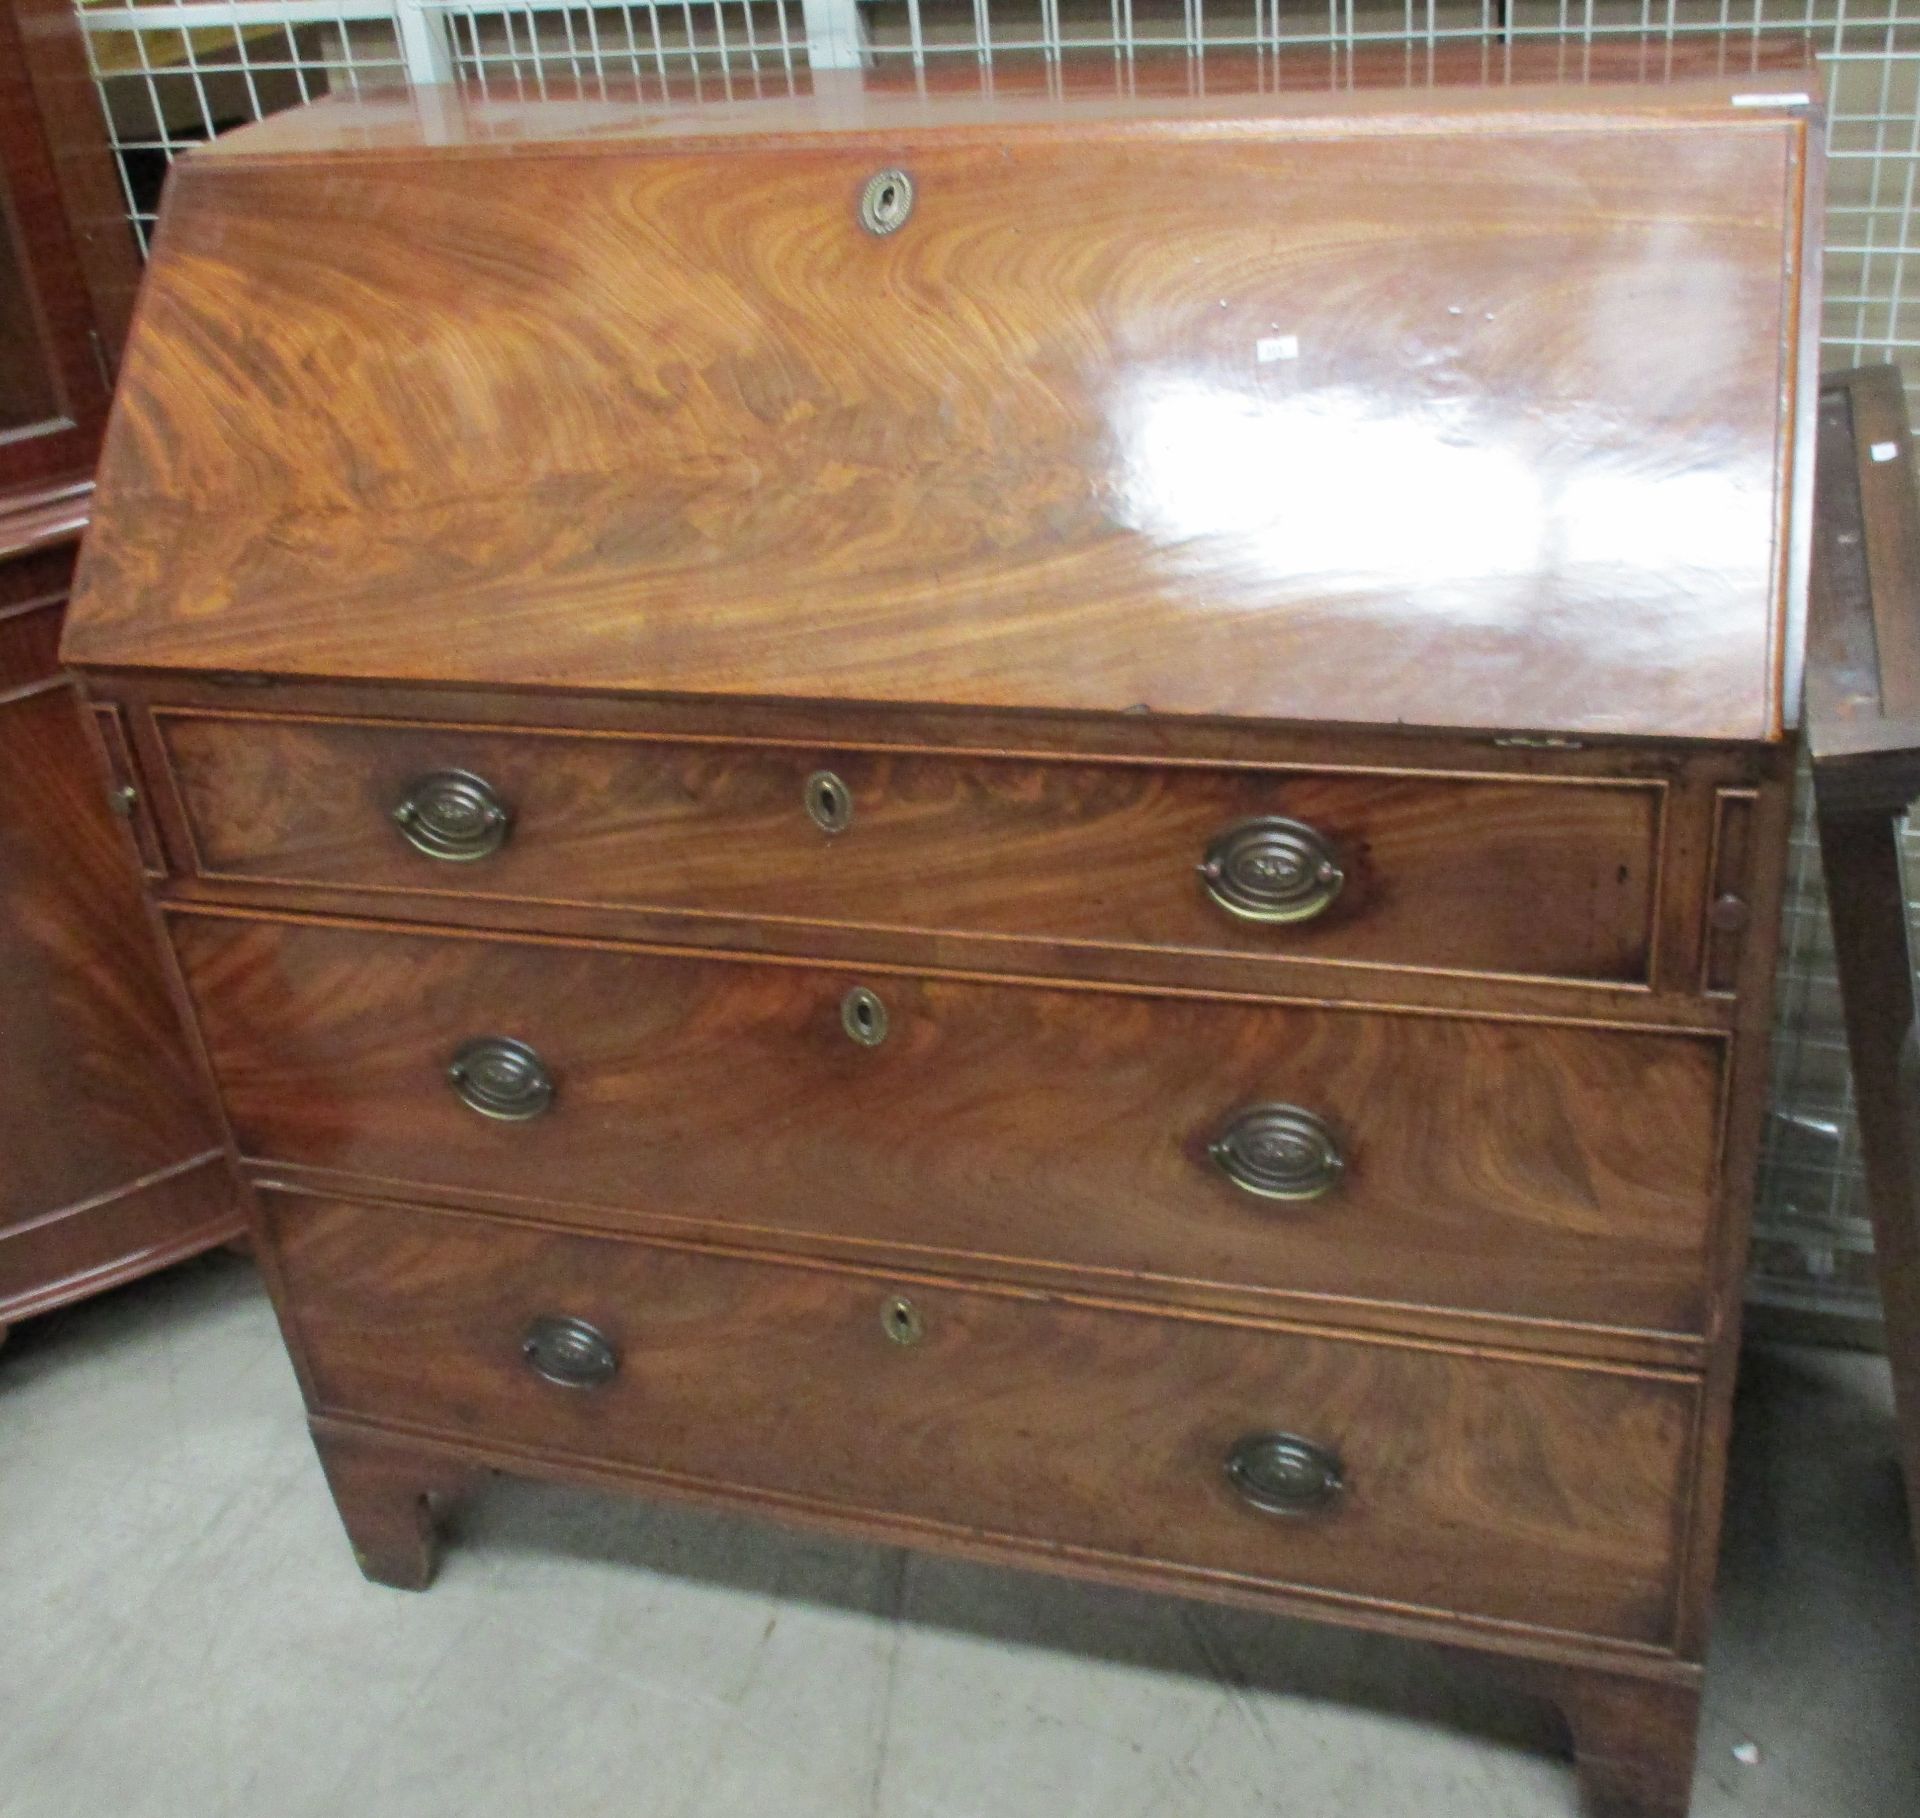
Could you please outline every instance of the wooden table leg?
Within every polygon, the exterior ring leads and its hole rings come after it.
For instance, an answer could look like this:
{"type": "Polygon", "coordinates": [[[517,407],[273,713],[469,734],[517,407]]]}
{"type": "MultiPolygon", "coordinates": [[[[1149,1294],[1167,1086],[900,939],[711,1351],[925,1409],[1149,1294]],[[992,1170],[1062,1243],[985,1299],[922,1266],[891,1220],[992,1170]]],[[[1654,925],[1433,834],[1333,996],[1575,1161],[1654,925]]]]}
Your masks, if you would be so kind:
{"type": "Polygon", "coordinates": [[[1823,805],[1819,817],[1822,860],[1834,934],[1838,977],[1851,1060],[1860,1134],[1916,1559],[1920,1561],[1920,1036],[1915,1029],[1915,999],[1900,856],[1901,822],[1895,815],[1836,812],[1823,805]]]}

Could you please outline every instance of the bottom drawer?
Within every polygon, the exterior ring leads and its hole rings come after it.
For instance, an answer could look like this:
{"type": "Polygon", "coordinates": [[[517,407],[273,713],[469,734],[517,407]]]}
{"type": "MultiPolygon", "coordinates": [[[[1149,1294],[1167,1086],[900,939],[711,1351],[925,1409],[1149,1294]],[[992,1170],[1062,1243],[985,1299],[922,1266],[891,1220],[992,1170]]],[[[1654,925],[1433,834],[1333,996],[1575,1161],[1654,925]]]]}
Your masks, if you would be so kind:
{"type": "Polygon", "coordinates": [[[1203,1578],[1660,1644],[1669,1638],[1696,1397],[1693,1381],[1308,1333],[814,1264],[780,1263],[626,1239],[579,1236],[467,1215],[272,1193],[265,1196],[289,1304],[320,1410],[406,1423],[475,1441],[622,1465],[749,1496],[775,1497],[1203,1578]],[[589,1325],[613,1353],[608,1363],[568,1320],[589,1325]]]}

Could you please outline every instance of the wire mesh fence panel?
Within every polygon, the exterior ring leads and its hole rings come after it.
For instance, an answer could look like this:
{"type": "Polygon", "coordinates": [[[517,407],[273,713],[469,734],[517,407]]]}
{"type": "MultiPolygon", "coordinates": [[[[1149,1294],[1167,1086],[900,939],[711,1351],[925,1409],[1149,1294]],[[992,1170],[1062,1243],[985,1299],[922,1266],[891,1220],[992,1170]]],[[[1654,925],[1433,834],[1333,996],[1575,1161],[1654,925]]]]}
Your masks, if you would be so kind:
{"type": "Polygon", "coordinates": [[[129,215],[143,250],[147,249],[167,169],[182,150],[246,122],[334,91],[408,79],[391,0],[347,0],[344,5],[315,4],[312,0],[243,0],[234,4],[179,3],[175,0],[141,0],[133,6],[83,6],[90,60],[118,162],[129,215]]]}
{"type": "MultiPolygon", "coordinates": [[[[443,0],[78,0],[135,230],[147,245],[168,163],[183,149],[242,122],[326,93],[384,83],[460,78],[515,95],[684,77],[720,96],[778,91],[818,67],[856,63],[995,68],[1005,61],[1132,57],[1181,48],[1255,50],[1278,61],[1310,51],[1329,82],[1341,81],[1345,54],[1363,47],[1404,49],[1412,73],[1439,46],[1480,46],[1492,71],[1507,45],[1550,38],[1572,46],[1629,36],[1676,42],[1710,33],[1808,39],[1824,60],[1831,124],[1822,343],[1829,366],[1893,361],[1920,391],[1920,230],[1914,212],[1920,168],[1920,0],[658,0],[594,6],[542,0],[487,6],[443,0]]],[[[1803,788],[1792,852],[1774,1067],[1774,1108],[1763,1150],[1754,1293],[1761,1299],[1866,1317],[1873,1302],[1859,1152],[1817,854],[1803,788]]]]}
{"type": "Polygon", "coordinates": [[[454,73],[489,90],[541,95],[557,77],[576,89],[688,72],[697,80],[713,78],[717,93],[727,93],[733,78],[744,79],[746,93],[754,92],[754,77],[772,76],[777,86],[807,67],[806,33],[801,8],[787,0],[686,0],[651,6],[577,6],[534,4],[503,10],[430,3],[424,8],[447,32],[454,73]]]}

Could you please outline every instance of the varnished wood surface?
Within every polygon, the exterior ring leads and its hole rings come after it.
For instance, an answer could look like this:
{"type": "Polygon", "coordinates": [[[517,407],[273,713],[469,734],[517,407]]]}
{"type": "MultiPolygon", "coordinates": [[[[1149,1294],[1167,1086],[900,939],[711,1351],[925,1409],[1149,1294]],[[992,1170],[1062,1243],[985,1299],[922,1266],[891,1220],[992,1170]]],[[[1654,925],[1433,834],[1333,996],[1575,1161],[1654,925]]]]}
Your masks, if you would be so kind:
{"type": "Polygon", "coordinates": [[[1434,1349],[1372,1345],[849,1270],[785,1267],[691,1251],[492,1226],[455,1215],[272,1196],[267,1209],[296,1327],[324,1412],[378,1417],[532,1453],[614,1461],[739,1492],[874,1511],[933,1540],[945,1529],[1171,1568],[1168,1575],[1279,1583],[1325,1596],[1661,1645],[1671,1632],[1677,1512],[1690,1447],[1695,1391],[1687,1379],[1590,1372],[1434,1349]],[[1326,1515],[1301,1519],[1265,1517],[1239,1503],[1222,1471],[1226,1450],[1245,1433],[1279,1429],[1337,1450],[1351,1489],[1326,1515]],[[589,1320],[621,1353],[618,1374],[597,1390],[557,1389],[529,1372],[520,1345],[531,1320],[556,1313],[589,1320]],[[903,1292],[925,1321],[921,1344],[895,1345],[881,1324],[887,1300],[903,1292]]]}
{"type": "Polygon", "coordinates": [[[1774,955],[1805,546],[1819,117],[1804,66],[1729,62],[1727,44],[1664,71],[1521,52],[1481,73],[1366,63],[1322,95],[1163,64],[1122,95],[1114,68],[912,85],[856,75],[695,110],[673,92],[496,107],[448,93],[296,114],[187,161],[174,188],[75,638],[142,792],[160,900],[262,1205],[262,1249],[339,1505],[371,1576],[423,1582],[435,1496],[487,1465],[782,1513],[851,1531],[1461,1640],[1554,1662],[1596,1802],[1664,1818],[1683,1801],[1716,1538],[1774,955]],[[1204,933],[1191,849],[1246,788],[1346,822],[1354,893],[1293,958],[1204,933]],[[506,776],[520,823],[499,861],[416,887],[385,817],[414,755],[506,776]],[[1272,1098],[1327,1114],[1350,1160],[1337,1191],[1304,1207],[1250,1200],[1210,1172],[1204,1145],[1239,1104],[1272,1098]],[[1256,1416],[1338,1444],[1354,1490],[1332,1522],[1274,1526],[1231,1502],[1213,1419],[1256,1416]],[[554,1111],[517,1129],[480,1123],[444,1083],[453,1048],[483,1033],[532,1040],[559,1081],[554,1111]],[[627,1361],[597,1398],[534,1383],[517,1349],[528,1317],[564,1310],[608,1325],[627,1361]],[[883,165],[913,172],[915,213],[885,240],[857,227],[859,186],[883,165]],[[797,785],[817,762],[854,784],[854,828],[828,841],[800,816],[797,785]],[[849,984],[880,993],[888,1039],[860,1049],[838,1023],[849,984]],[[880,1299],[922,1303],[925,1344],[889,1344],[880,1299]]]}
{"type": "Polygon", "coordinates": [[[479,1471],[429,1462],[417,1448],[395,1443],[376,1434],[343,1428],[336,1422],[316,1422],[313,1430],[316,1447],[358,1563],[369,1580],[400,1589],[423,1590],[431,1583],[437,1564],[437,1505],[451,1502],[469,1487],[479,1471]]]}
{"type": "Polygon", "coordinates": [[[0,229],[13,255],[0,254],[0,281],[21,280],[14,307],[0,305],[11,344],[0,350],[0,389],[39,403],[46,414],[26,423],[1,410],[0,437],[0,1041],[0,1332],[12,1321],[102,1289],[234,1237],[243,1222],[211,1107],[192,1068],[139,885],[126,825],[111,814],[89,724],[55,654],[77,541],[89,519],[91,472],[109,396],[102,361],[120,331],[134,271],[129,233],[73,10],[57,0],[0,0],[0,229]]]}
{"type": "Polygon", "coordinates": [[[1916,1554],[1920,1559],[1920,1114],[1920,1031],[1916,1019],[1899,823],[1886,816],[1834,812],[1821,808],[1819,832],[1859,1125],[1888,1357],[1893,1376],[1900,1452],[1916,1554]]]}
{"type": "Polygon", "coordinates": [[[1688,1818],[1694,1783],[1702,1700],[1700,1672],[1660,1679],[1627,1674],[1568,1670],[1545,1662],[1503,1662],[1495,1671],[1522,1688],[1552,1700],[1562,1709],[1575,1749],[1583,1818],[1688,1818]]]}
{"type": "Polygon", "coordinates": [[[1764,739],[1776,735],[1802,580],[1792,525],[1806,107],[1704,107],[1696,91],[1585,86],[1571,121],[1495,88],[1452,115],[1418,103],[1357,134],[1336,94],[1279,123],[1210,76],[1207,107],[1096,107],[1071,158],[1057,144],[1080,118],[1075,90],[1049,101],[1049,138],[1012,135],[914,104],[897,130],[847,132],[833,109],[781,102],[768,131],[811,119],[804,148],[741,134],[654,142],[644,117],[539,157],[343,152],[316,181],[315,148],[187,160],[175,177],[102,478],[102,505],[68,642],[76,662],[715,695],[1764,739]],[[879,164],[912,167],[915,212],[885,239],[858,226],[859,191],[879,164]],[[1615,95],[1637,124],[1606,130],[1615,95]]]}
{"type": "Polygon", "coordinates": [[[1920,1146],[1920,1041],[1903,859],[1906,814],[1920,789],[1920,504],[1916,503],[1908,415],[1900,372],[1887,366],[1837,376],[1823,395],[1808,720],[1821,852],[1856,1099],[1878,1276],[1916,1553],[1920,1556],[1920,1146]]]}
{"type": "Polygon", "coordinates": [[[579,1207],[595,1216],[726,1225],[764,1240],[786,1231],[989,1267],[998,1259],[1173,1280],[1690,1333],[1702,1331],[1724,1055],[1719,1041],[1061,991],[909,976],[181,914],[172,929],[240,1147],[253,1160],[579,1207]],[[1324,1199],[1294,1206],[1257,1199],[1222,1178],[1206,1151],[1238,1110],[1270,1101],[1299,1105],[1330,1124],[1347,1159],[1343,1180],[1324,1199]],[[557,1083],[552,1110],[522,1125],[478,1117],[449,1091],[444,1069],[462,1044],[489,1035],[531,1043],[557,1083]],[[861,984],[877,992],[890,1024],[880,1047],[859,1047],[841,1027],[842,998],[861,984]]]}
{"type": "Polygon", "coordinates": [[[403,727],[169,713],[158,724],[187,819],[195,870],[204,878],[487,897],[538,908],[563,903],[740,919],[1097,945],[1647,984],[1666,789],[1656,784],[1456,780],[1417,773],[1182,769],[970,758],[952,754],[493,733],[474,727],[403,727]],[[1212,839],[1246,818],[1277,815],[1310,825],[1327,840],[1346,876],[1338,898],[1313,921],[1281,926],[1241,922],[1207,896],[1198,869],[1212,839]],[[441,862],[414,851],[395,826],[392,812],[421,778],[448,769],[483,777],[512,812],[512,831],[500,852],[474,862],[441,862]],[[826,770],[847,786],[853,817],[843,833],[824,833],[807,812],[808,780],[826,770]]]}
{"type": "Polygon", "coordinates": [[[1822,394],[1806,700],[1808,747],[1825,803],[1838,810],[1899,814],[1920,791],[1920,614],[1913,603],[1920,570],[1920,509],[1902,375],[1891,366],[1835,376],[1822,394]]]}
{"type": "Polygon", "coordinates": [[[61,604],[31,557],[0,566],[0,1001],[7,1052],[0,1097],[0,1324],[231,1238],[241,1225],[210,1109],[190,1066],[174,1008],[167,995],[124,824],[112,815],[79,703],[54,664],[61,604]]]}
{"type": "MultiPolygon", "coordinates": [[[[0,1321],[11,1323],[98,1293],[235,1240],[243,1227],[225,1154],[211,1147],[149,1177],[129,1179],[91,1199],[52,1209],[40,1218],[0,1224],[0,1321]]],[[[88,1127],[83,1123],[69,1130],[70,1139],[84,1140],[88,1127]]]]}
{"type": "MultiPolygon", "coordinates": [[[[1728,1029],[1740,1014],[1737,1000],[1701,992],[1717,792],[1776,787],[1788,764],[1781,746],[1719,747],[1669,741],[1539,741],[1488,734],[1365,733],[1336,727],[1280,729],[1134,715],[1108,721],[1073,715],[731,703],[297,682],[116,673],[92,678],[96,695],[122,708],[170,870],[161,888],[169,899],[354,916],[376,907],[424,922],[786,954],[922,968],[970,967],[1035,977],[1081,979],[1348,1004],[1390,1003],[1615,1026],[1728,1029]],[[1317,957],[1304,943],[1285,961],[1245,952],[1098,945],[1004,934],[982,937],[848,924],[707,915],[489,897],[467,889],[408,894],[197,875],[196,843],[159,729],[186,709],[227,719],[270,716],[472,727],[508,734],[533,727],[668,744],[774,747],[983,762],[989,776],[1011,762],[1258,773],[1307,772],[1536,786],[1641,784],[1663,800],[1651,986],[1408,969],[1317,957]]],[[[1469,928],[1422,932],[1421,938],[1457,952],[1476,938],[1469,928]]],[[[1715,935],[1721,961],[1732,964],[1749,939],[1715,935]]],[[[740,846],[740,865],[750,874],[758,863],[754,847],[740,846]]],[[[1539,888],[1523,877],[1516,891],[1538,907],[1539,888]]],[[[1556,917],[1581,925],[1585,912],[1556,905],[1556,917]]]]}
{"type": "Polygon", "coordinates": [[[1769,112],[1817,99],[1819,78],[1807,46],[1777,37],[1733,34],[1571,41],[1516,40],[1495,48],[1448,42],[1409,50],[1288,45],[1283,57],[1215,49],[1197,60],[1176,49],[1125,58],[1071,57],[1056,63],[1006,57],[985,68],[965,59],[935,58],[920,70],[882,62],[861,70],[759,71],[747,93],[732,91],[698,71],[576,81],[552,71],[535,94],[481,87],[364,86],[225,134],[197,156],[225,161],[433,151],[542,156],[551,146],[633,139],[668,143],[918,130],[1079,133],[1098,128],[1218,131],[1223,108],[1236,119],[1317,131],[1333,119],[1349,130],[1419,131],[1427,120],[1515,112],[1620,130],[1649,121],[1722,121],[1737,95],[1769,112]]]}
{"type": "MultiPolygon", "coordinates": [[[[65,547],[77,543],[90,518],[92,485],[91,479],[60,481],[43,487],[12,491],[0,497],[0,562],[13,563],[29,557],[56,557],[63,570],[71,566],[65,547]]],[[[60,591],[66,591],[63,571],[60,591]]]]}
{"type": "MultiPolygon", "coordinates": [[[[75,108],[61,78],[77,55],[84,61],[73,11],[38,0],[0,0],[0,233],[10,237],[13,257],[0,260],[0,275],[11,270],[15,282],[0,309],[7,345],[0,352],[0,386],[24,407],[24,419],[0,424],[0,493],[88,475],[108,413],[109,387],[92,339],[102,321],[88,280],[103,276],[116,248],[94,260],[95,223],[82,197],[113,177],[98,100],[89,92],[83,108],[75,108]]],[[[132,271],[133,252],[123,221],[118,263],[123,274],[132,271]]],[[[123,311],[131,292],[130,282],[101,301],[109,311],[123,311]]]]}
{"type": "Polygon", "coordinates": [[[51,157],[52,174],[84,286],[84,301],[91,328],[99,336],[99,357],[93,363],[113,371],[124,343],[142,268],[121,177],[109,141],[101,91],[94,81],[77,9],[66,0],[7,0],[17,21],[24,72],[51,157]]]}

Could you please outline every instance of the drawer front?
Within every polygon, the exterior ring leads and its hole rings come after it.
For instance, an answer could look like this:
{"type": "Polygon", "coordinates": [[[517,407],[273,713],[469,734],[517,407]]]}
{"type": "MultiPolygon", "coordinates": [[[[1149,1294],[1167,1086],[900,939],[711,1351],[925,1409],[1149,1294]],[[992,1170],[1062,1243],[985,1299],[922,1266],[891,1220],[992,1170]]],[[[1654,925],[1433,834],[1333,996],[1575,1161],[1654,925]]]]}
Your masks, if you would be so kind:
{"type": "Polygon", "coordinates": [[[757,961],[187,914],[175,933],[238,1138],[249,1157],[461,1192],[490,1192],[945,1254],[1670,1331],[1699,1330],[1714,1178],[1722,1049],[1716,1039],[1023,986],[757,961]],[[460,1090],[448,1078],[457,1056],[487,1039],[516,1045],[468,1055],[460,1090]]]}
{"type": "Polygon", "coordinates": [[[1204,1575],[1659,1644],[1668,1637],[1696,1390],[1688,1379],[1598,1372],[1142,1312],[828,1267],[801,1267],[505,1225],[463,1215],[267,1195],[291,1315],[323,1410],[398,1421],[506,1446],[634,1466],[696,1483],[1204,1575]],[[1243,1449],[1243,1479],[1281,1509],[1256,1509],[1230,1481],[1228,1458],[1244,1440],[1306,1441],[1285,1455],[1243,1449]]]}
{"type": "Polygon", "coordinates": [[[1625,983],[1647,982],[1663,787],[1659,784],[1449,778],[1384,772],[1299,772],[757,746],[165,713],[160,721],[203,873],[226,878],[493,897],[768,920],[1625,983]],[[480,811],[472,838],[434,840],[433,817],[473,813],[472,800],[434,778],[475,778],[496,807],[480,811]]]}

